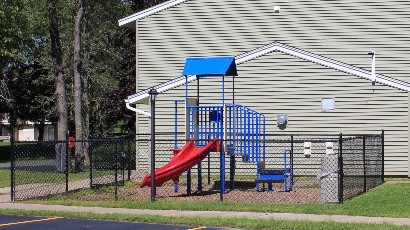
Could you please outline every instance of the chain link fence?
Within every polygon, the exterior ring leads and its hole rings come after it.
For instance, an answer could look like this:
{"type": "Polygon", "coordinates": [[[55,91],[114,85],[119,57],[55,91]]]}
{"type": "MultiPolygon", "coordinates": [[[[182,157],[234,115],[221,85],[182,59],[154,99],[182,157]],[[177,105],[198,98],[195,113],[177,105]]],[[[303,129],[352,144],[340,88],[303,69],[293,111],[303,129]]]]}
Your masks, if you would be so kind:
{"type": "MultiPolygon", "coordinates": [[[[365,192],[383,183],[384,179],[384,135],[300,134],[288,135],[267,135],[263,142],[264,150],[251,158],[236,151],[229,151],[225,146],[223,141],[219,141],[220,148],[213,148],[210,153],[205,155],[199,164],[191,162],[193,166],[179,172],[156,188],[155,195],[157,200],[227,201],[238,202],[283,203],[339,203],[365,192]]],[[[86,201],[120,200],[133,201],[151,200],[151,186],[140,187],[145,177],[150,174],[151,156],[151,141],[148,135],[138,135],[131,137],[93,139],[86,141],[76,141],[76,145],[83,144],[86,150],[80,166],[74,153],[74,147],[69,147],[70,142],[12,142],[13,200],[21,200],[35,198],[43,198],[86,201]]],[[[176,153],[185,146],[187,142],[181,133],[176,140],[173,134],[157,134],[155,144],[155,168],[158,170],[169,163],[176,153]]],[[[252,152],[260,143],[241,140],[242,144],[253,147],[247,150],[252,152]]],[[[199,152],[209,140],[195,140],[199,152]]],[[[187,157],[187,162],[193,160],[187,157]]]]}
{"type": "Polygon", "coordinates": [[[339,196],[343,196],[343,199],[348,199],[366,192],[370,189],[383,183],[384,179],[383,157],[383,135],[365,135],[361,136],[343,137],[342,144],[343,148],[341,154],[342,161],[341,184],[340,192],[339,196]]]}
{"type": "Polygon", "coordinates": [[[111,197],[116,197],[118,185],[124,185],[124,181],[130,180],[131,170],[135,168],[135,149],[133,139],[121,137],[122,138],[115,138],[95,139],[87,141],[75,141],[75,146],[69,141],[55,141],[33,142],[24,141],[18,142],[12,142],[12,160],[11,164],[12,176],[12,200],[22,200],[39,197],[45,197],[57,194],[66,194],[70,195],[75,192],[84,194],[84,197],[95,195],[97,196],[101,187],[112,187],[105,191],[112,191],[111,197]],[[83,144],[84,150],[80,156],[75,156],[75,147],[83,144]]]}

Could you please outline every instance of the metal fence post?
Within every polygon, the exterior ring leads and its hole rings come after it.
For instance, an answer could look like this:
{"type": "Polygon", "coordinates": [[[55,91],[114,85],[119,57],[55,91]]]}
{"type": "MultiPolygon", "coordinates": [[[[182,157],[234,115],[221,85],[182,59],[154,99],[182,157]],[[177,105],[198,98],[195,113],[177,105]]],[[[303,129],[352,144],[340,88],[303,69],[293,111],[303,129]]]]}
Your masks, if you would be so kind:
{"type": "Polygon", "coordinates": [[[343,137],[342,133],[340,133],[339,138],[339,159],[338,157],[339,163],[339,183],[338,181],[339,188],[338,193],[339,203],[343,203],[343,181],[344,177],[343,172],[343,137]]]}
{"type": "Polygon", "coordinates": [[[92,175],[93,169],[93,146],[92,144],[88,139],[89,143],[88,141],[89,150],[90,172],[90,188],[94,187],[93,186],[93,173],[92,175]]]}
{"type": "Polygon", "coordinates": [[[230,153],[230,191],[234,190],[234,183],[235,179],[234,181],[235,173],[235,155],[231,155],[230,153]]]}
{"type": "Polygon", "coordinates": [[[93,161],[93,145],[94,143],[89,140],[87,140],[88,142],[88,147],[89,151],[88,152],[88,156],[90,159],[90,188],[93,188],[93,172],[94,168],[93,161]]]}
{"type": "Polygon", "coordinates": [[[187,188],[186,192],[187,190],[187,195],[190,196],[192,192],[191,189],[191,183],[192,179],[191,174],[191,169],[188,169],[187,172],[187,188]]]}
{"type": "Polygon", "coordinates": [[[155,201],[156,197],[155,172],[155,106],[156,98],[158,94],[157,90],[155,88],[151,88],[149,92],[150,97],[151,111],[151,201],[155,201]]]}
{"type": "MultiPolygon", "coordinates": [[[[67,131],[66,136],[65,150],[66,156],[66,162],[65,173],[65,177],[66,193],[69,191],[68,183],[69,179],[69,169],[68,171],[69,166],[69,162],[70,158],[69,153],[69,144],[68,137],[69,135],[67,131]]],[[[71,161],[70,162],[71,164],[71,161]]]]}
{"type": "Polygon", "coordinates": [[[366,149],[366,136],[363,136],[363,177],[364,183],[363,188],[363,192],[366,192],[367,190],[367,180],[366,176],[367,178],[366,171],[366,155],[365,157],[366,149]]]}
{"type": "Polygon", "coordinates": [[[115,169],[115,200],[117,200],[118,190],[117,192],[118,178],[117,180],[118,174],[118,140],[115,140],[115,167],[114,165],[115,169]]]}
{"type": "Polygon", "coordinates": [[[207,157],[208,161],[207,159],[208,171],[207,184],[210,185],[211,181],[211,166],[210,159],[210,155],[209,153],[207,157]]]}
{"type": "Polygon", "coordinates": [[[127,165],[128,167],[127,166],[128,173],[127,178],[128,182],[131,178],[131,165],[132,161],[131,159],[132,155],[131,150],[131,135],[129,135],[127,143],[128,145],[128,152],[127,150],[128,154],[127,158],[128,162],[127,165]]]}
{"type": "Polygon", "coordinates": [[[122,177],[121,186],[124,186],[125,184],[125,170],[126,156],[124,144],[125,140],[124,138],[121,138],[121,164],[120,168],[121,166],[121,171],[122,177]]]}
{"type": "Polygon", "coordinates": [[[382,130],[381,138],[382,146],[382,160],[381,164],[382,168],[381,176],[382,182],[383,183],[385,182],[384,169],[384,162],[385,164],[384,158],[385,154],[384,149],[385,148],[384,141],[384,130],[382,130]]]}
{"type": "Polygon", "coordinates": [[[224,191],[225,183],[225,174],[224,176],[225,170],[223,151],[223,139],[218,140],[220,141],[220,184],[221,184],[220,199],[221,203],[223,200],[224,191]]]}
{"type": "Polygon", "coordinates": [[[11,127],[11,139],[10,137],[11,145],[11,163],[10,168],[11,178],[10,182],[11,190],[11,201],[14,201],[14,191],[15,193],[14,186],[15,182],[14,178],[15,172],[15,156],[14,139],[14,127],[11,127]]]}
{"type": "Polygon", "coordinates": [[[290,162],[290,188],[291,192],[293,188],[293,160],[294,144],[294,137],[295,136],[291,135],[291,145],[290,162]]]}

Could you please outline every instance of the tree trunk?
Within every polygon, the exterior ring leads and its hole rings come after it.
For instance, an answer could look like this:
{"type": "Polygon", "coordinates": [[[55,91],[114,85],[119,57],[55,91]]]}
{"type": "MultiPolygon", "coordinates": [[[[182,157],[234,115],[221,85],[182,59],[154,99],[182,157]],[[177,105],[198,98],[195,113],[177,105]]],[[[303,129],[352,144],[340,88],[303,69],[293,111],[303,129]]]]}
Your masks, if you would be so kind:
{"type": "Polygon", "coordinates": [[[48,7],[49,29],[51,44],[51,54],[53,62],[54,68],[54,73],[56,84],[55,94],[57,103],[57,115],[58,119],[57,124],[57,140],[66,140],[68,120],[67,115],[67,104],[65,86],[63,66],[63,54],[60,42],[59,28],[58,24],[58,20],[56,7],[57,3],[55,0],[48,0],[48,7]]]}
{"type": "MultiPolygon", "coordinates": [[[[75,16],[74,33],[74,116],[75,124],[76,140],[84,140],[84,129],[82,119],[83,121],[82,102],[82,84],[81,47],[81,24],[83,16],[83,4],[82,0],[78,0],[77,5],[77,11],[75,16]]],[[[84,152],[83,151],[83,142],[77,142],[75,148],[75,154],[77,169],[82,169],[83,167],[84,152]]]]}
{"type": "MultiPolygon", "coordinates": [[[[89,140],[90,135],[89,118],[89,109],[88,98],[89,92],[88,77],[84,76],[83,81],[83,101],[82,99],[83,107],[83,127],[84,127],[83,131],[84,135],[83,135],[85,140],[89,140]]],[[[84,142],[84,147],[83,151],[86,161],[89,161],[89,146],[88,142],[84,142]]]]}

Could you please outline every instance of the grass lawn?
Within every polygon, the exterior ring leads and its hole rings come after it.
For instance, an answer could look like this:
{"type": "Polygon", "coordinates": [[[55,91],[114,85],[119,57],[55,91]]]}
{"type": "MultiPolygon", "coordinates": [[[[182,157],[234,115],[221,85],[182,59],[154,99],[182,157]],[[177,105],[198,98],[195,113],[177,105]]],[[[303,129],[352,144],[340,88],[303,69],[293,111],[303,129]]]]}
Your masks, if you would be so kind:
{"type": "Polygon", "coordinates": [[[298,213],[321,214],[332,214],[349,215],[372,216],[395,217],[401,217],[410,218],[410,183],[396,183],[392,184],[385,184],[373,189],[367,193],[347,201],[340,205],[336,204],[271,204],[249,203],[219,202],[197,202],[169,200],[159,200],[155,202],[145,201],[131,201],[127,200],[109,201],[80,201],[71,198],[79,195],[83,196],[87,194],[87,190],[80,191],[78,195],[73,193],[68,196],[62,195],[53,196],[46,200],[36,200],[24,201],[29,203],[56,204],[82,206],[91,206],[140,209],[184,210],[209,211],[207,210],[224,211],[239,211],[262,212],[285,212],[298,213]]]}
{"type": "MultiPolygon", "coordinates": [[[[16,176],[15,178],[19,178],[16,181],[16,185],[28,184],[33,183],[65,183],[65,179],[66,175],[65,173],[45,172],[27,171],[22,170],[18,170],[15,172],[16,176]]],[[[69,181],[75,181],[79,180],[86,179],[89,177],[89,172],[83,172],[79,173],[69,173],[69,181]]]]}
{"type": "Polygon", "coordinates": [[[10,187],[10,170],[0,170],[0,188],[9,187],[10,187]]]}
{"type": "Polygon", "coordinates": [[[225,227],[230,227],[252,229],[300,229],[311,230],[329,229],[342,230],[359,229],[364,230],[409,229],[409,226],[396,226],[389,224],[364,224],[348,223],[326,222],[293,221],[281,220],[258,220],[243,218],[209,218],[187,217],[169,217],[149,215],[111,214],[113,213],[103,214],[87,213],[65,212],[39,211],[13,210],[0,210],[0,214],[26,215],[43,216],[61,216],[69,218],[97,219],[102,220],[128,221],[130,222],[151,223],[181,225],[202,226],[225,227]]]}
{"type": "MultiPolygon", "coordinates": [[[[65,183],[66,173],[46,172],[29,171],[23,170],[15,170],[16,179],[16,185],[19,185],[33,183],[65,183]]],[[[90,175],[90,171],[82,171],[84,172],[70,173],[68,175],[68,181],[70,182],[89,179],[90,175]]],[[[93,177],[100,177],[108,175],[113,175],[113,171],[97,171],[93,173],[93,177]]]]}
{"type": "MultiPolygon", "coordinates": [[[[16,182],[15,180],[16,185],[20,185],[34,183],[65,183],[65,179],[66,175],[65,173],[47,172],[42,172],[22,170],[16,170],[15,173],[16,182]]],[[[6,187],[10,187],[10,170],[6,169],[2,169],[0,172],[0,188],[6,187]]],[[[83,172],[73,173],[69,173],[69,182],[73,182],[76,181],[89,179],[90,173],[88,170],[83,172]]],[[[93,174],[94,177],[100,177],[108,175],[112,175],[114,173],[111,171],[98,171],[93,174]]]]}

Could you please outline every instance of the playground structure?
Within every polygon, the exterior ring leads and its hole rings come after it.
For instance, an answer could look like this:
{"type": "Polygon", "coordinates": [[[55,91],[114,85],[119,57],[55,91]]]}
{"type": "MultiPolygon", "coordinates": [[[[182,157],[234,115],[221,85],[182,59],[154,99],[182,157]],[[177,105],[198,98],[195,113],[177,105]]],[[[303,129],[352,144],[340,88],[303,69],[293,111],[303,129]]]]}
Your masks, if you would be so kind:
{"type": "MultiPolygon", "coordinates": [[[[174,190],[178,191],[179,176],[186,171],[189,176],[191,166],[198,165],[198,183],[201,184],[201,161],[211,152],[218,152],[222,155],[228,155],[231,159],[229,163],[230,179],[229,184],[230,190],[234,190],[235,166],[235,157],[241,157],[242,161],[254,165],[255,175],[256,191],[260,190],[259,183],[268,183],[269,187],[268,191],[272,192],[272,183],[284,183],[285,191],[292,191],[292,164],[286,165],[286,149],[283,168],[277,169],[260,169],[261,165],[265,166],[266,150],[265,146],[266,120],[265,115],[243,105],[235,104],[234,95],[234,79],[237,74],[236,66],[234,57],[210,57],[206,58],[187,58],[183,73],[185,77],[186,92],[185,101],[178,100],[174,103],[185,102],[185,139],[190,140],[182,149],[178,149],[176,141],[174,147],[174,156],[170,162],[155,171],[155,186],[159,187],[168,180],[174,180],[174,190]],[[189,98],[188,85],[193,75],[195,78],[222,77],[222,92],[220,105],[199,105],[199,98],[189,98]],[[225,76],[231,76],[233,79],[232,98],[225,98],[225,76]],[[232,99],[232,104],[224,103],[232,99]]],[[[221,157],[221,181],[225,182],[225,157],[221,157]]],[[[152,174],[147,174],[139,187],[150,186],[152,174]]],[[[175,140],[177,140],[177,114],[175,110],[175,140]]],[[[225,183],[221,183],[222,194],[226,192],[225,183]]],[[[197,90],[199,96],[199,84],[197,90]]],[[[187,185],[190,186],[190,180],[187,185]]]]}
{"type": "MultiPolygon", "coordinates": [[[[256,183],[256,190],[259,191],[260,189],[259,184],[262,183],[262,184],[267,183],[268,185],[268,192],[272,192],[273,191],[272,187],[272,183],[283,183],[284,185],[284,190],[285,192],[292,191],[293,187],[293,161],[291,158],[290,162],[289,166],[288,168],[287,161],[287,151],[289,150],[284,150],[284,157],[283,155],[284,163],[284,167],[281,169],[267,169],[265,166],[265,160],[258,163],[256,183]]],[[[294,157],[290,153],[290,155],[292,159],[294,157]]]]}
{"type": "MultiPolygon", "coordinates": [[[[180,86],[186,85],[186,95],[185,100],[175,100],[176,104],[180,102],[185,103],[185,138],[186,142],[193,138],[195,145],[199,147],[206,146],[212,138],[218,138],[220,142],[220,176],[221,194],[225,193],[225,166],[229,167],[229,190],[233,191],[235,182],[236,157],[241,158],[243,163],[254,166],[254,178],[253,185],[256,190],[260,190],[260,184],[268,183],[268,191],[272,191],[272,183],[283,183],[283,191],[295,191],[293,184],[294,174],[301,177],[317,175],[320,164],[313,163],[314,158],[305,158],[311,154],[302,153],[303,161],[297,154],[298,150],[294,148],[293,143],[302,144],[299,148],[306,149],[305,143],[314,143],[307,139],[293,142],[293,134],[290,141],[278,140],[270,144],[283,143],[292,143],[291,145],[267,152],[266,144],[270,142],[266,140],[266,120],[263,114],[242,105],[235,104],[235,87],[232,87],[232,104],[224,103],[230,99],[225,98],[225,76],[232,76],[233,85],[236,74],[236,66],[273,52],[279,52],[305,60],[339,71],[369,80],[374,84],[379,83],[405,91],[409,91],[409,83],[388,77],[375,72],[375,52],[372,53],[372,70],[370,71],[304,50],[277,42],[274,42],[234,57],[194,58],[187,59],[182,76],[132,95],[125,101],[127,108],[135,112],[149,116],[152,114],[130,105],[135,104],[146,103],[150,89],[155,89],[159,94],[180,86]],[[222,77],[222,103],[217,105],[210,105],[204,106],[199,104],[199,93],[197,98],[188,97],[188,83],[198,81],[197,91],[199,91],[199,78],[222,77]],[[283,151],[282,163],[267,162],[265,158],[274,159],[283,151]],[[230,158],[229,165],[226,165],[225,157],[230,158]],[[294,154],[297,158],[297,163],[293,163],[294,154]],[[311,168],[303,165],[316,164],[311,168]]],[[[338,161],[338,179],[332,178],[327,178],[332,184],[332,193],[337,193],[339,203],[346,197],[343,186],[348,182],[343,174],[344,159],[338,161]]],[[[344,140],[357,140],[358,136],[353,135],[351,138],[339,137],[339,150],[338,154],[341,159],[344,150],[353,155],[357,150],[354,143],[352,149],[345,149],[344,140]]],[[[177,137],[177,111],[175,117],[175,125],[174,154],[179,152],[177,137]]],[[[197,161],[198,177],[198,191],[201,191],[201,161],[197,161]]],[[[187,191],[190,196],[191,170],[187,170],[187,191]]],[[[363,167],[364,174],[356,175],[359,179],[368,177],[367,168],[363,167]]],[[[367,186],[362,190],[352,186],[355,191],[351,194],[357,194],[363,191],[367,191],[367,186]]],[[[374,150],[377,157],[383,159],[383,151],[378,150],[374,150]]],[[[376,170],[376,175],[380,175],[383,182],[383,168],[376,170]]],[[[181,171],[172,175],[176,177],[185,172],[181,171]]],[[[328,141],[321,140],[316,143],[324,144],[328,141]]],[[[337,146],[335,140],[331,140],[334,146],[337,146]]],[[[159,168],[166,171],[171,168],[159,168]]],[[[367,145],[363,138],[363,146],[367,145]]],[[[384,143],[383,137],[381,141],[375,141],[384,143]]],[[[209,167],[209,156],[208,158],[208,171],[209,167]]],[[[375,165],[379,166],[379,160],[375,165]]],[[[319,195],[312,195],[313,198],[319,195]]],[[[177,190],[178,186],[173,186],[177,190]]],[[[149,182],[149,173],[147,177],[149,182]]]]}

